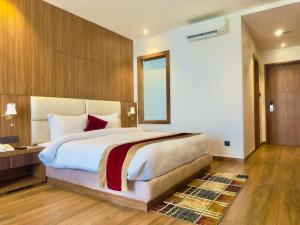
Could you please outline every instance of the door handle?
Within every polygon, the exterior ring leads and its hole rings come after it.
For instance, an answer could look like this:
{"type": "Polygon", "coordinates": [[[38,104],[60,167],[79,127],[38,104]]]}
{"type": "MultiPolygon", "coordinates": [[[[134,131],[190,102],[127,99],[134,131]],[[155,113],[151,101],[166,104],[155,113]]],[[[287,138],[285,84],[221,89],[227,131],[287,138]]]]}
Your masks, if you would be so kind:
{"type": "Polygon", "coordinates": [[[274,112],[276,109],[274,105],[274,102],[272,101],[270,101],[269,108],[269,112],[274,112]]]}

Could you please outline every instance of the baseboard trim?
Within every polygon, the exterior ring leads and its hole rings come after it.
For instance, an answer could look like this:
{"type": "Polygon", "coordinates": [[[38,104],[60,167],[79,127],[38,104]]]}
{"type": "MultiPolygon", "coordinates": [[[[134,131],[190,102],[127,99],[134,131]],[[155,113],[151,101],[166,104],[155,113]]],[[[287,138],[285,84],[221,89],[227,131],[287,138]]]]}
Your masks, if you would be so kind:
{"type": "Polygon", "coordinates": [[[253,149],[244,159],[238,158],[227,157],[219,156],[213,156],[213,159],[216,161],[222,161],[233,162],[244,163],[251,158],[252,155],[258,150],[260,146],[267,144],[267,142],[263,141],[265,142],[261,142],[260,145],[257,149],[253,149]]]}
{"type": "Polygon", "coordinates": [[[253,150],[252,149],[251,153],[246,156],[244,160],[245,162],[249,160],[250,157],[256,152],[258,148],[253,150]]]}
{"type": "Polygon", "coordinates": [[[225,157],[221,156],[213,156],[213,159],[216,161],[222,161],[233,162],[244,163],[245,161],[244,159],[238,158],[225,157]]]}

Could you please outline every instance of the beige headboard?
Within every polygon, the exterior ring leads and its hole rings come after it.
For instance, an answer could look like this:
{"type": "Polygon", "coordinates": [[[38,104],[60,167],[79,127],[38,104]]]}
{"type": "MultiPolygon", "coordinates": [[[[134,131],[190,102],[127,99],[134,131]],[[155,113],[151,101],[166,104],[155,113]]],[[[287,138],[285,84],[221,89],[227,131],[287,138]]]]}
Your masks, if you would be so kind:
{"type": "Polygon", "coordinates": [[[93,114],[96,115],[106,115],[116,113],[118,113],[120,120],[121,114],[121,103],[116,101],[91,100],[81,99],[61,98],[45,97],[41,97],[31,96],[31,140],[32,144],[37,144],[45,142],[50,141],[50,133],[47,116],[48,114],[71,115],[93,114]]]}

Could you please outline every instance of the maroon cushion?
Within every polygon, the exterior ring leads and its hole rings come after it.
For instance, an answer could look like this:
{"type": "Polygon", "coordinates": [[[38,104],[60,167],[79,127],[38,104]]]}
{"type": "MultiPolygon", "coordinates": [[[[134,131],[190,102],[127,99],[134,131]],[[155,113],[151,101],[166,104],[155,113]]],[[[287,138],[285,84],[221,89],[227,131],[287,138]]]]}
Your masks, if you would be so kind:
{"type": "Polygon", "coordinates": [[[88,116],[88,120],[86,128],[83,130],[87,132],[88,131],[103,129],[105,128],[108,122],[93,116],[89,115],[88,116]]]}

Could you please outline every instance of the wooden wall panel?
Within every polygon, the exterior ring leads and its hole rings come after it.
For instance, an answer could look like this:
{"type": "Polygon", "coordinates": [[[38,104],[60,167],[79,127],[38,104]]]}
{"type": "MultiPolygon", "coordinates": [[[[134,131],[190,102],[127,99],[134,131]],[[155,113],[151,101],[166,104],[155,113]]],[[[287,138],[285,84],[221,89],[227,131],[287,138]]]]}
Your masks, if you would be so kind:
{"type": "Polygon", "coordinates": [[[35,0],[37,10],[36,15],[38,23],[34,29],[35,33],[38,38],[34,43],[36,43],[35,47],[36,51],[35,57],[38,57],[34,61],[38,62],[32,66],[34,72],[32,74],[32,86],[31,95],[42,96],[54,96],[57,94],[55,92],[56,76],[54,72],[54,56],[56,51],[53,47],[55,43],[55,27],[53,15],[54,13],[54,7],[48,4],[39,4],[35,0]]]}
{"type": "Polygon", "coordinates": [[[106,91],[106,85],[102,85],[103,79],[103,75],[100,71],[100,67],[98,62],[88,60],[84,58],[76,57],[71,56],[66,54],[57,52],[55,55],[55,71],[57,83],[55,87],[56,96],[61,96],[73,98],[82,98],[97,99],[101,95],[103,91],[106,91]]]}
{"type": "Polygon", "coordinates": [[[136,103],[128,102],[121,102],[121,121],[122,127],[136,127],[137,125],[137,114],[133,116],[129,117],[128,114],[130,107],[135,107],[137,113],[136,103]]]}
{"type": "Polygon", "coordinates": [[[1,74],[0,81],[0,94],[33,95],[88,98],[124,101],[133,101],[133,65],[132,61],[133,51],[132,41],[113,32],[53,6],[40,0],[2,0],[0,4],[0,49],[0,70],[1,74]],[[88,85],[80,85],[80,90],[72,90],[73,82],[77,88],[77,83],[82,83],[83,73],[88,85]],[[99,91],[93,86],[102,87],[99,91]]]}
{"type": "Polygon", "coordinates": [[[16,102],[19,112],[14,129],[7,127],[7,121],[1,119],[0,128],[0,135],[19,135],[23,144],[27,144],[30,139],[30,113],[29,96],[66,97],[121,101],[131,105],[133,101],[133,44],[131,40],[51,5],[40,0],[0,0],[0,77],[1,113],[3,115],[7,101],[16,102]]]}
{"type": "Polygon", "coordinates": [[[16,105],[16,109],[18,114],[13,120],[14,125],[12,128],[10,125],[10,121],[5,119],[1,116],[0,129],[0,136],[12,136],[16,135],[19,136],[20,144],[24,145],[26,144],[30,144],[31,140],[31,114],[30,107],[28,107],[30,104],[30,97],[28,96],[6,95],[1,95],[0,97],[0,101],[1,115],[5,112],[7,103],[14,102],[16,105]]]}

